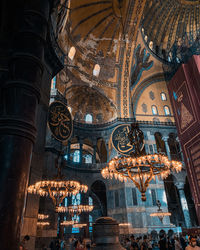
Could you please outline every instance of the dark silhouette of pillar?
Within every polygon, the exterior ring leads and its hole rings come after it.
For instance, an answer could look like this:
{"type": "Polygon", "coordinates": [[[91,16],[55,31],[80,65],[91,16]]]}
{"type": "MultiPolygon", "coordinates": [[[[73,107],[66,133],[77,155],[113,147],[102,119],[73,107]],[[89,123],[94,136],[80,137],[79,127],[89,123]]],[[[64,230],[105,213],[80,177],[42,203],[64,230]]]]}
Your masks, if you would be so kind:
{"type": "Polygon", "coordinates": [[[12,250],[19,249],[20,228],[25,201],[25,197],[28,181],[32,149],[36,137],[35,120],[39,98],[40,100],[40,86],[44,68],[43,63],[44,53],[50,9],[49,0],[31,0],[23,2],[17,1],[23,9],[23,14],[20,18],[21,23],[18,25],[13,42],[12,54],[9,61],[9,69],[8,78],[1,87],[1,103],[0,126],[0,235],[1,249],[7,249],[12,250]]]}

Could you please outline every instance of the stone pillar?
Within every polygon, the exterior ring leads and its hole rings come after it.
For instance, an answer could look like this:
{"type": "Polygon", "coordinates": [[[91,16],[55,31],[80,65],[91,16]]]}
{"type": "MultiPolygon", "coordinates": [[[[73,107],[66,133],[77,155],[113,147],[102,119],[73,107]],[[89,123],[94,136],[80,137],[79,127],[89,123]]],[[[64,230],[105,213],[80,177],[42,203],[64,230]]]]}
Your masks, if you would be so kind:
{"type": "Polygon", "coordinates": [[[184,162],[184,159],[182,149],[180,142],[179,137],[176,137],[176,140],[179,144],[181,157],[181,161],[184,162]]]}
{"type": "Polygon", "coordinates": [[[179,182],[175,183],[175,184],[178,190],[180,198],[181,205],[184,217],[186,227],[188,228],[192,227],[189,211],[187,201],[185,196],[184,187],[184,183],[182,182],[179,182]]]}
{"type": "Polygon", "coordinates": [[[170,147],[169,149],[168,140],[169,137],[167,136],[165,136],[162,138],[165,144],[166,152],[169,159],[170,160],[171,160],[170,147]]]}
{"type": "Polygon", "coordinates": [[[83,144],[82,140],[79,140],[80,150],[80,162],[82,165],[83,159],[83,144]]]}
{"type": "Polygon", "coordinates": [[[0,235],[1,249],[19,250],[20,229],[24,207],[25,195],[28,182],[30,164],[33,146],[36,136],[35,119],[38,103],[40,96],[40,87],[44,68],[43,63],[44,52],[50,8],[48,0],[31,0],[22,5],[24,9],[22,20],[14,40],[14,46],[12,55],[9,64],[9,79],[3,83],[1,94],[1,106],[2,110],[0,118],[0,209],[0,235]]]}
{"type": "Polygon", "coordinates": [[[71,141],[68,141],[67,148],[67,161],[70,161],[71,145],[71,141]]]}

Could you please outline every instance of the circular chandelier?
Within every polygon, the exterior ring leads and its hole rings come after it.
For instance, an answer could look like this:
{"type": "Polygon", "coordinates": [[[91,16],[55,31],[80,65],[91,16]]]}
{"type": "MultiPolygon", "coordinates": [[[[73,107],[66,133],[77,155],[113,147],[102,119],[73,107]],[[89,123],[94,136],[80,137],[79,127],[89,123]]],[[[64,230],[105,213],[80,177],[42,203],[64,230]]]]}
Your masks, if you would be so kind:
{"type": "Polygon", "coordinates": [[[67,226],[74,225],[75,221],[73,220],[71,221],[64,221],[60,223],[60,225],[65,226],[67,226]]]}
{"type": "Polygon", "coordinates": [[[94,206],[92,205],[71,205],[67,207],[61,206],[56,207],[56,212],[60,213],[64,213],[67,212],[72,215],[75,214],[79,215],[80,214],[83,212],[91,212],[93,210],[94,206]]]}
{"type": "Polygon", "coordinates": [[[88,225],[86,224],[75,223],[73,226],[75,228],[79,228],[86,227],[88,225]]]}
{"type": "Polygon", "coordinates": [[[156,178],[154,176],[160,177],[164,179],[173,171],[180,172],[182,168],[182,163],[177,161],[170,161],[167,156],[162,153],[156,154],[144,154],[143,150],[144,146],[144,137],[143,133],[139,128],[137,123],[131,124],[131,129],[128,135],[131,145],[133,146],[134,152],[131,153],[129,157],[116,157],[112,159],[109,163],[108,167],[102,169],[101,173],[104,178],[110,179],[115,178],[122,182],[126,182],[129,178],[132,181],[141,193],[141,197],[142,201],[146,201],[146,191],[148,187],[151,180],[156,178]]]}
{"type": "Polygon", "coordinates": [[[49,218],[49,215],[42,214],[38,214],[38,219],[43,220],[49,218]]]}
{"type": "Polygon", "coordinates": [[[163,212],[161,208],[161,204],[159,200],[158,201],[157,199],[156,204],[158,207],[158,208],[157,212],[153,213],[150,214],[151,217],[158,217],[161,222],[162,223],[165,216],[171,216],[171,213],[167,212],[163,212]]]}
{"type": "Polygon", "coordinates": [[[53,201],[55,206],[58,206],[63,200],[66,196],[79,194],[77,193],[81,192],[85,192],[86,193],[88,189],[88,185],[81,185],[78,181],[68,180],[64,180],[64,176],[62,175],[61,174],[61,167],[58,163],[59,158],[61,155],[61,151],[59,155],[56,159],[55,162],[55,166],[57,169],[57,174],[53,180],[45,180],[36,182],[34,185],[30,185],[28,188],[28,192],[32,194],[37,194],[41,196],[47,196],[51,197],[53,201]]]}

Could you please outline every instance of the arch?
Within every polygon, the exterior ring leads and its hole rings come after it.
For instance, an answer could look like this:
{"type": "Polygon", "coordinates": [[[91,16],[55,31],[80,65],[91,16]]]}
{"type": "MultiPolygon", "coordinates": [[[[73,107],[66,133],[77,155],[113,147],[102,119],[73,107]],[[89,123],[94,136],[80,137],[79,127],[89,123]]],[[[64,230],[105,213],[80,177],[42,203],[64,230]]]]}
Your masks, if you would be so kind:
{"type": "Polygon", "coordinates": [[[162,152],[166,154],[165,142],[164,142],[162,138],[162,134],[159,132],[157,132],[154,134],[157,148],[157,152],[162,152]]]}
{"type": "Polygon", "coordinates": [[[102,215],[105,216],[107,215],[107,201],[106,190],[106,186],[104,182],[100,180],[96,180],[91,186],[91,190],[99,199],[102,206],[103,212],[102,210],[102,215]]]}
{"type": "Polygon", "coordinates": [[[103,163],[107,162],[107,150],[105,142],[103,138],[99,138],[97,141],[97,147],[100,160],[101,163],[103,163]]]}
{"type": "Polygon", "coordinates": [[[167,100],[167,96],[165,92],[161,92],[160,95],[161,95],[161,99],[162,101],[166,101],[167,100]]]}
{"type": "Polygon", "coordinates": [[[152,105],[151,107],[152,111],[153,116],[154,115],[158,115],[158,110],[156,105],[152,105]]]}
{"type": "Polygon", "coordinates": [[[180,160],[182,160],[181,157],[181,151],[179,143],[176,138],[177,138],[177,135],[173,133],[170,133],[169,136],[168,143],[170,150],[171,159],[174,160],[182,161],[180,160]]]}
{"type": "Polygon", "coordinates": [[[88,123],[92,123],[93,121],[93,116],[90,114],[86,114],[85,118],[85,122],[88,123]]]}
{"type": "Polygon", "coordinates": [[[171,112],[169,106],[166,105],[162,108],[164,108],[164,112],[166,116],[170,116],[171,114],[171,112]]]}

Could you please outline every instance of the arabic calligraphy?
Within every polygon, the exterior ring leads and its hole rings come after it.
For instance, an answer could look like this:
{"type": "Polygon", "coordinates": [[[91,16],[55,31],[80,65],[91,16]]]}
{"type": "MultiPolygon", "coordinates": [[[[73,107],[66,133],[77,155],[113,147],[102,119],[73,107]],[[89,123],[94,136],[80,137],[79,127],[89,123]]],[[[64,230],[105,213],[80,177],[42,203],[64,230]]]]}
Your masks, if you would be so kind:
{"type": "Polygon", "coordinates": [[[134,146],[130,144],[130,139],[129,141],[128,133],[129,133],[131,128],[129,124],[122,124],[124,125],[119,125],[119,126],[115,128],[112,134],[112,143],[115,149],[120,153],[125,155],[129,155],[131,151],[135,150],[134,149],[134,146]]]}
{"type": "Polygon", "coordinates": [[[50,104],[49,108],[48,121],[49,127],[53,135],[57,140],[61,141],[65,141],[69,139],[72,133],[72,119],[71,114],[66,105],[63,103],[59,101],[56,101],[50,104]]]}

